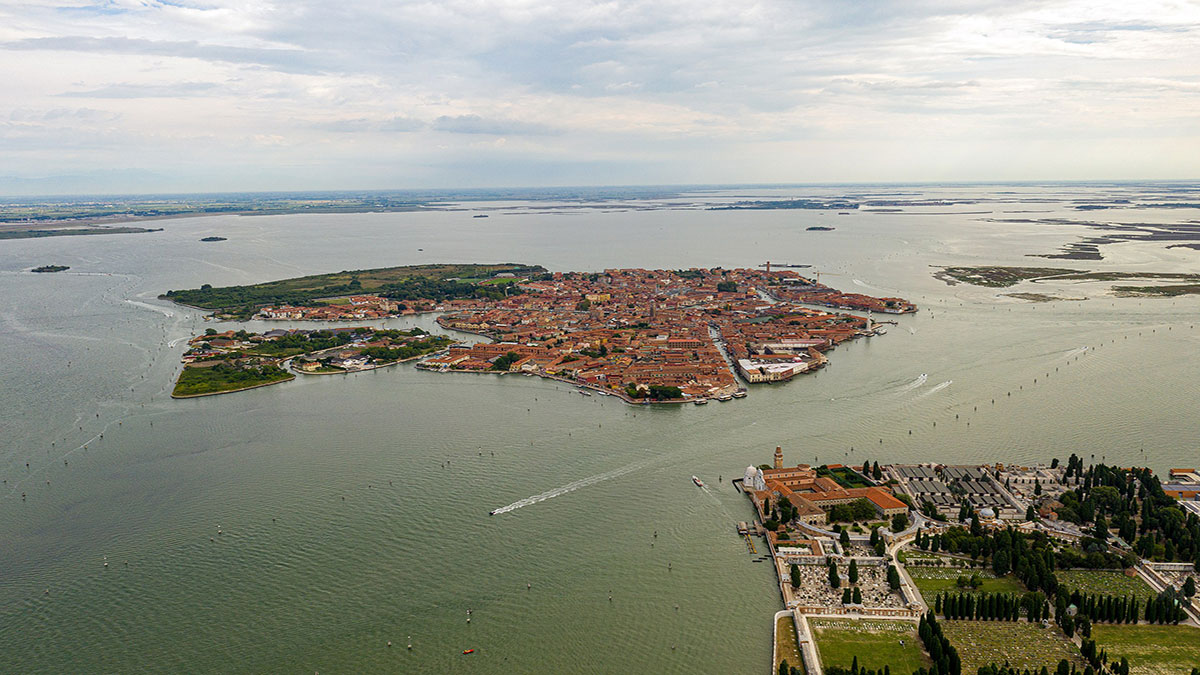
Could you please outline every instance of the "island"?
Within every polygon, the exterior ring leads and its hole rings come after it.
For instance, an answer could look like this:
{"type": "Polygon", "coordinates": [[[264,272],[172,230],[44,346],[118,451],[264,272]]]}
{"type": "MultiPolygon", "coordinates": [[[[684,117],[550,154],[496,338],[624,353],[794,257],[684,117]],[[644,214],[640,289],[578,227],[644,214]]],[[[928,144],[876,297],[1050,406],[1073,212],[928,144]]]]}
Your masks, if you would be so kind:
{"type": "Polygon", "coordinates": [[[826,226],[810,226],[806,228],[806,231],[834,231],[835,229],[834,227],[826,226]]]}
{"type": "Polygon", "coordinates": [[[206,236],[198,241],[205,242],[213,242],[226,241],[228,238],[217,236],[206,236]]]}
{"type": "Polygon", "coordinates": [[[145,233],[162,231],[162,228],[122,227],[86,227],[72,226],[41,228],[31,228],[0,223],[0,240],[9,239],[38,238],[60,236],[100,235],[109,234],[145,233]]]}
{"type": "Polygon", "coordinates": [[[31,271],[35,273],[55,273],[68,270],[71,267],[62,265],[46,265],[34,268],[31,271]]]}
{"type": "MultiPolygon", "coordinates": [[[[916,306],[901,298],[879,298],[836,290],[790,270],[709,268],[669,270],[610,269],[599,272],[548,272],[540,266],[510,264],[432,265],[351,271],[246,286],[169,291],[163,298],[215,311],[220,317],[336,321],[381,319],[424,312],[440,312],[437,321],[442,327],[489,338],[489,342],[451,345],[445,352],[420,361],[417,367],[441,373],[460,372],[533,375],[570,383],[583,391],[615,396],[630,403],[704,403],[746,397],[747,385],[782,382],[826,366],[828,352],[845,341],[887,333],[873,315],[915,313],[916,306]]],[[[329,372],[342,364],[292,365],[301,372],[329,372]]]]}
{"type": "MultiPolygon", "coordinates": [[[[1013,286],[1024,281],[1035,283],[1051,281],[1104,282],[1133,281],[1158,282],[1152,285],[1111,285],[1110,289],[1117,297],[1173,297],[1192,294],[1200,294],[1200,274],[1165,272],[1132,272],[1096,271],[1062,268],[981,266],[977,267],[941,267],[933,276],[951,285],[965,283],[970,285],[1003,288],[1013,286]],[[1162,282],[1185,282],[1181,283],[1166,283],[1162,282]]],[[[1037,294],[1013,294],[1008,296],[1037,300],[1037,294]]],[[[1051,299],[1076,299],[1045,296],[1051,299]]]]}
{"type": "Polygon", "coordinates": [[[787,465],[778,446],[772,463],[748,467],[731,485],[749,498],[754,519],[736,525],[751,557],[773,565],[784,608],[774,615],[772,673],[945,674],[1017,675],[1021,673],[1198,673],[1196,655],[1200,653],[1200,609],[1195,598],[1200,579],[1200,476],[1195,468],[1174,468],[1161,478],[1148,468],[1090,464],[1078,455],[1037,464],[950,465],[932,461],[918,464],[787,465]]]}
{"type": "Polygon", "coordinates": [[[274,330],[259,334],[242,330],[221,332],[211,329],[191,340],[182,360],[184,364],[172,396],[182,398],[228,393],[294,380],[295,374],[327,374],[357,372],[392,365],[442,351],[454,342],[448,337],[431,335],[418,327],[407,331],[360,326],[314,330],[274,330]]]}

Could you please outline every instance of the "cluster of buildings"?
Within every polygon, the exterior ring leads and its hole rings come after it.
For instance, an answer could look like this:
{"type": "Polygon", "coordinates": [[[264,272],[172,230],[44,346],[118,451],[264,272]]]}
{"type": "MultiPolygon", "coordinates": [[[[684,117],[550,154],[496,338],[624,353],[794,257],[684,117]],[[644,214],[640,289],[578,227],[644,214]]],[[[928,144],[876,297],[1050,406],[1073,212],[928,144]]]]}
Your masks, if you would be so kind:
{"type": "Polygon", "coordinates": [[[259,310],[255,318],[267,320],[305,320],[340,321],[381,319],[399,315],[414,314],[418,309],[407,306],[403,307],[398,303],[383,297],[368,295],[350,296],[344,303],[334,304],[321,304],[309,306],[296,306],[290,305],[268,306],[259,310]]]}
{"type": "Polygon", "coordinates": [[[888,468],[889,475],[898,479],[899,488],[918,506],[927,502],[932,503],[940,514],[947,517],[956,517],[963,503],[969,503],[983,518],[1024,518],[1024,506],[1014,498],[994,476],[992,468],[987,466],[954,466],[935,464],[916,465],[893,465],[888,468]]]}
{"type": "MultiPolygon", "coordinates": [[[[783,467],[782,447],[776,447],[773,468],[767,469],[747,467],[741,484],[764,519],[770,514],[773,504],[785,498],[795,507],[796,520],[813,525],[825,525],[828,521],[828,512],[836,506],[851,503],[861,499],[869,502],[879,519],[890,519],[895,515],[907,513],[909,507],[883,486],[845,487],[829,476],[821,476],[811,465],[802,464],[792,467],[783,467]]],[[[840,469],[842,465],[833,465],[828,469],[840,469]]]]}
{"type": "MultiPolygon", "coordinates": [[[[827,304],[851,297],[802,277],[792,270],[714,269],[677,270],[612,269],[599,273],[557,273],[519,284],[522,293],[501,299],[468,299],[445,302],[439,323],[446,327],[481,334],[496,341],[453,349],[448,355],[423,362],[423,366],[440,370],[491,370],[500,357],[505,370],[564,378],[585,386],[619,393],[651,387],[678,387],[681,400],[704,400],[735,394],[740,389],[734,369],[749,383],[783,381],[826,364],[825,352],[844,341],[874,333],[870,318],[828,312],[800,305],[810,299],[781,299],[798,287],[820,292],[827,304]]],[[[870,305],[889,306],[884,300],[870,305]]]]}

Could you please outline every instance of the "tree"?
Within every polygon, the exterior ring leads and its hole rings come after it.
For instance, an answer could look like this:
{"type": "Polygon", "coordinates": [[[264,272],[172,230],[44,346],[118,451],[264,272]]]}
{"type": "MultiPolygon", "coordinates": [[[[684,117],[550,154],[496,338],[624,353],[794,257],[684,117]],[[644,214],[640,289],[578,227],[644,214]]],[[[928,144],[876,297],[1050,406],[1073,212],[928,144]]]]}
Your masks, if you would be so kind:
{"type": "Polygon", "coordinates": [[[882,479],[882,472],[878,461],[875,461],[872,471],[872,477],[877,481],[882,479]]]}
{"type": "Polygon", "coordinates": [[[737,286],[736,282],[730,281],[722,281],[717,284],[717,288],[718,292],[737,292],[737,286]]]}
{"type": "Polygon", "coordinates": [[[855,586],[852,593],[852,604],[861,605],[863,601],[862,600],[862,595],[859,587],[855,586]]]}
{"type": "Polygon", "coordinates": [[[898,590],[900,587],[900,577],[898,571],[895,566],[889,564],[887,572],[887,578],[889,586],[891,590],[898,590]]]}
{"type": "Polygon", "coordinates": [[[849,545],[850,541],[850,537],[848,529],[842,529],[839,536],[839,540],[840,544],[844,547],[849,545]]]}
{"type": "Polygon", "coordinates": [[[879,533],[878,528],[872,528],[869,541],[869,545],[873,546],[879,541],[880,537],[879,533]]]}
{"type": "Polygon", "coordinates": [[[782,659],[779,665],[778,671],[778,675],[789,675],[790,671],[790,668],[786,659],[782,659]]]}
{"type": "Polygon", "coordinates": [[[849,582],[852,584],[858,584],[859,575],[857,563],[855,559],[852,559],[849,566],[848,575],[849,582]]]}
{"type": "Polygon", "coordinates": [[[1026,510],[1025,519],[1027,521],[1032,521],[1036,520],[1037,515],[1033,505],[1029,505],[1026,510]]]}
{"type": "Polygon", "coordinates": [[[1188,576],[1183,586],[1183,593],[1188,599],[1196,595],[1196,585],[1194,577],[1188,576]]]}
{"type": "Polygon", "coordinates": [[[869,460],[864,462],[861,473],[865,476],[870,475],[870,469],[871,465],[869,460]]]}
{"type": "Polygon", "coordinates": [[[1034,494],[1036,496],[1041,495],[1042,489],[1039,479],[1035,479],[1035,483],[1034,494]]]}
{"type": "Polygon", "coordinates": [[[892,519],[891,528],[893,532],[900,532],[906,529],[909,524],[907,512],[895,514],[892,519]]]}
{"type": "Polygon", "coordinates": [[[800,572],[799,566],[793,563],[790,567],[790,578],[791,584],[794,589],[799,588],[802,583],[802,578],[800,572]]]}
{"type": "Polygon", "coordinates": [[[829,582],[832,588],[840,588],[840,576],[837,569],[836,563],[830,560],[829,565],[829,582]]]}
{"type": "Polygon", "coordinates": [[[843,590],[841,601],[843,605],[850,604],[852,599],[851,589],[848,587],[843,590]]]}
{"type": "Polygon", "coordinates": [[[1108,524],[1104,516],[1098,515],[1096,517],[1094,537],[1102,541],[1106,541],[1109,536],[1108,524]]]}

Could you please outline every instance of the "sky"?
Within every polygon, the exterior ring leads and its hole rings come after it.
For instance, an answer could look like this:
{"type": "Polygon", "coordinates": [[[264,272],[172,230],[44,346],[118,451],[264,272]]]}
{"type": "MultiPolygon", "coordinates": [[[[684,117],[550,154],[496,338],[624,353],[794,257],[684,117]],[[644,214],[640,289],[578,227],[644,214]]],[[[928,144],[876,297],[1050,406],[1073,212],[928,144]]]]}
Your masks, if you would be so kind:
{"type": "Polygon", "coordinates": [[[1200,3],[1196,1],[1025,2],[1017,0],[644,1],[406,0],[0,0],[0,194],[588,185],[1143,179],[1200,179],[1200,3]]]}

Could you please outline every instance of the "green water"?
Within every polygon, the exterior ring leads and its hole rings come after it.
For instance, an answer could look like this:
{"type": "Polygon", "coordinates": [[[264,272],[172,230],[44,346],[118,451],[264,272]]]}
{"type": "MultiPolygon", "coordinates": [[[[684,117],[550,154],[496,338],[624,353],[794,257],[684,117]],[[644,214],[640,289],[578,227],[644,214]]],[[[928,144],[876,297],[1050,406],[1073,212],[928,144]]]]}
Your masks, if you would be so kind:
{"type": "MultiPolygon", "coordinates": [[[[1029,304],[997,296],[997,290],[945,285],[931,277],[929,265],[1048,262],[1026,257],[1088,234],[1082,227],[989,223],[963,211],[1004,211],[1013,205],[926,208],[927,214],[622,210],[470,217],[470,212],[203,218],[163,221],[164,233],[10,241],[0,247],[0,630],[0,672],[768,672],[772,615],[781,606],[771,569],[751,557],[733,525],[751,512],[729,481],[782,445],[788,461],[1031,461],[1074,453],[1127,464],[1194,465],[1200,420],[1190,411],[1200,390],[1200,299],[1116,300],[1092,285],[1063,289],[1088,301],[1029,304]],[[167,397],[185,337],[206,327],[193,311],[154,300],[165,289],[249,282],[324,271],[439,261],[518,261],[560,270],[614,267],[752,266],[766,260],[817,264],[824,282],[846,290],[907,296],[923,307],[882,336],[840,347],[827,370],[784,385],[754,387],[747,399],[698,407],[639,409],[534,378],[425,373],[406,365],[347,377],[313,377],[250,392],[183,401],[167,397]],[[68,273],[36,275],[19,271],[47,262],[72,266],[68,273]],[[487,511],[539,495],[546,499],[491,518],[487,511]],[[836,224],[834,232],[805,232],[811,224],[836,224]],[[196,241],[212,233],[230,238],[216,245],[196,241]],[[702,491],[689,481],[694,473],[710,485],[702,491]]],[[[1136,242],[1107,247],[1105,262],[1066,262],[1085,269],[1197,270],[1196,252],[1136,242]]],[[[1195,220],[1197,211],[1146,211],[1122,218],[1195,220]]],[[[1060,201],[1020,205],[1061,216],[1060,201]]],[[[1059,192],[1022,187],[1031,199],[1058,199],[1059,192]]],[[[433,326],[431,316],[389,324],[433,326]]]]}

